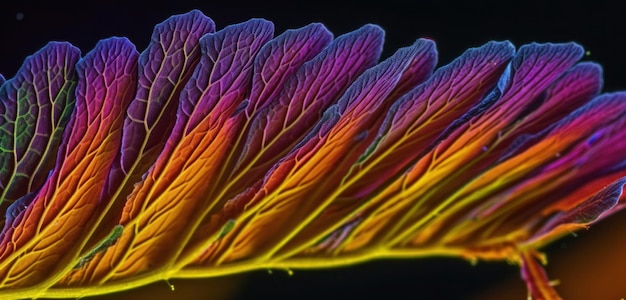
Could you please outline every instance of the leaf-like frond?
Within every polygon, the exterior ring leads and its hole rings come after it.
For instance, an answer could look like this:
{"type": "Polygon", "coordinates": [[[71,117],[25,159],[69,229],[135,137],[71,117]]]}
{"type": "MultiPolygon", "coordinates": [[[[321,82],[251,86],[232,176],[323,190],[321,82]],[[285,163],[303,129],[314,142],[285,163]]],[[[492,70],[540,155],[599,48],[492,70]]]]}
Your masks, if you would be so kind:
{"type": "Polygon", "coordinates": [[[579,62],[585,51],[576,43],[524,45],[517,50],[510,42],[491,42],[468,50],[449,64],[436,68],[437,54],[433,40],[421,39],[381,60],[384,30],[369,24],[335,38],[322,24],[316,23],[275,36],[272,22],[254,19],[217,30],[212,20],[196,10],[172,17],[155,27],[149,46],[140,54],[127,38],[105,38],[80,59],[79,50],[67,43],[52,42],[27,59],[13,79],[0,78],[0,206],[5,214],[0,235],[0,296],[13,298],[76,297],[110,293],[172,278],[209,277],[261,268],[312,268],[341,266],[378,258],[447,255],[473,260],[505,260],[518,264],[531,295],[539,299],[559,299],[541,265],[546,259],[538,249],[565,234],[583,228],[623,208],[626,175],[626,92],[601,94],[602,68],[593,62],[579,62]]]}

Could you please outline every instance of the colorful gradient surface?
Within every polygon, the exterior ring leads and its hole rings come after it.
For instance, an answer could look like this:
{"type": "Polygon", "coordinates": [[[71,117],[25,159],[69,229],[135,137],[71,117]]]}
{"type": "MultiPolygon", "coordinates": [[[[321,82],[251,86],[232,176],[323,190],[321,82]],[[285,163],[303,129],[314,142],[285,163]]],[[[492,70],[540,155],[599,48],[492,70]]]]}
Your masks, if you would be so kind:
{"type": "Polygon", "coordinates": [[[168,279],[210,277],[262,268],[307,268],[336,267],[378,258],[411,258],[445,254],[472,260],[504,260],[518,264],[530,294],[537,299],[560,298],[541,265],[545,260],[540,247],[624,208],[622,190],[626,180],[626,92],[601,94],[601,67],[591,62],[580,62],[585,52],[578,44],[529,44],[516,49],[510,42],[492,42],[468,50],[448,65],[437,68],[435,42],[424,38],[381,61],[384,31],[371,24],[335,38],[321,23],[287,31],[275,37],[272,22],[257,18],[216,31],[215,23],[198,11],[172,17],[155,27],[150,45],[140,54],[127,38],[107,38],[82,57],[78,49],[67,43],[53,42],[26,59],[16,76],[3,82],[0,91],[0,205],[5,213],[0,234],[0,296],[13,298],[76,297],[110,293],[168,279]]]}

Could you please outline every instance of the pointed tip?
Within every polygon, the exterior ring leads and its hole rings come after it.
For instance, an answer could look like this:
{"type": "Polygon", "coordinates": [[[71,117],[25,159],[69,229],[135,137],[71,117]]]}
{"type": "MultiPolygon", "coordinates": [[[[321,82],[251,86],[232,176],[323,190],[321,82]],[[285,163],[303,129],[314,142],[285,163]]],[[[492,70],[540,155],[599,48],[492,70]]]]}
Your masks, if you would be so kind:
{"type": "Polygon", "coordinates": [[[561,298],[553,286],[559,281],[553,281],[549,280],[546,272],[541,264],[537,260],[544,262],[546,257],[534,250],[527,250],[520,253],[521,274],[527,286],[530,299],[555,300],[560,300],[561,298]]]}

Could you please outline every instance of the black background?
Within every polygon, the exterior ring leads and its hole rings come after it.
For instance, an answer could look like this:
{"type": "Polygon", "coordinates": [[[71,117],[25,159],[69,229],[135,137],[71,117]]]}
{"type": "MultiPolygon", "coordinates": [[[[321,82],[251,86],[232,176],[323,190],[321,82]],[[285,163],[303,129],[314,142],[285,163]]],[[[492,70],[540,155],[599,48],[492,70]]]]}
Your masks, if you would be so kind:
{"type": "MultiPolygon", "coordinates": [[[[139,52],[147,46],[153,26],[170,16],[197,8],[213,19],[219,28],[255,17],[262,17],[274,22],[277,33],[313,22],[323,22],[336,36],[355,29],[367,23],[376,23],[386,30],[386,42],[383,56],[388,56],[399,47],[410,45],[417,37],[428,37],[437,41],[440,65],[448,62],[469,47],[478,46],[490,40],[509,40],[518,46],[530,42],[554,42],[577,41],[591,53],[584,59],[598,62],[604,66],[605,92],[626,89],[626,10],[616,1],[609,5],[601,1],[481,1],[439,2],[434,3],[415,1],[370,1],[324,2],[318,1],[281,3],[265,1],[247,3],[232,0],[210,1],[168,1],[160,0],[147,2],[110,0],[106,1],[23,1],[5,2],[0,10],[0,72],[8,79],[16,72],[24,58],[52,40],[68,41],[77,46],[85,53],[91,49],[99,39],[111,36],[125,36],[135,43],[139,52]]],[[[274,271],[271,275],[264,271],[251,272],[235,294],[236,299],[272,298],[277,299],[352,299],[356,298],[395,299],[468,299],[488,286],[511,277],[518,277],[518,268],[504,263],[484,263],[474,266],[463,260],[434,258],[418,260],[378,261],[340,269],[307,271],[296,270],[292,277],[281,271],[274,271]]],[[[557,248],[571,242],[566,238],[551,248],[557,248]]],[[[511,295],[513,299],[523,299],[525,295],[511,295]]]]}

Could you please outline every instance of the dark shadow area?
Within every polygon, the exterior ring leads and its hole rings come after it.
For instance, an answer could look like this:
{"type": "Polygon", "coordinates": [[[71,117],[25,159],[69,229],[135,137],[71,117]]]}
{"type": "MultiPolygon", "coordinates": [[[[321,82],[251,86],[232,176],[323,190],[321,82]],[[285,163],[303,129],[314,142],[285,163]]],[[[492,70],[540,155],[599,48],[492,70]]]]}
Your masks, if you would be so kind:
{"type": "MultiPolygon", "coordinates": [[[[340,268],[321,270],[294,270],[291,276],[285,270],[259,271],[253,272],[240,284],[234,299],[365,299],[423,299],[465,299],[484,290],[487,286],[496,285],[502,280],[519,276],[518,268],[503,262],[481,262],[473,267],[468,261],[452,258],[432,258],[397,260],[381,260],[340,268]]],[[[522,289],[524,285],[520,278],[519,284],[522,289]]]]}

